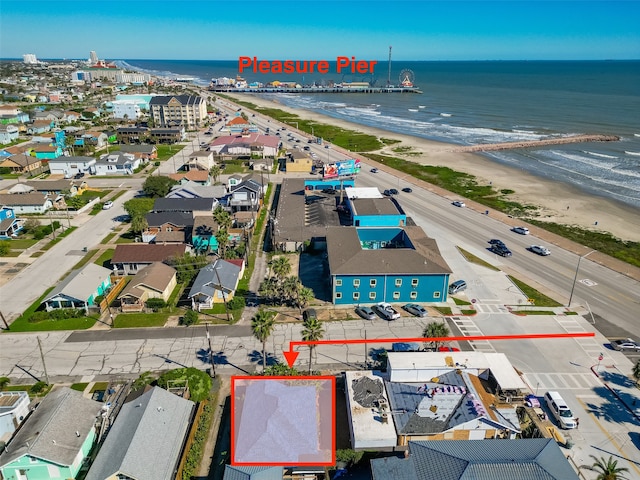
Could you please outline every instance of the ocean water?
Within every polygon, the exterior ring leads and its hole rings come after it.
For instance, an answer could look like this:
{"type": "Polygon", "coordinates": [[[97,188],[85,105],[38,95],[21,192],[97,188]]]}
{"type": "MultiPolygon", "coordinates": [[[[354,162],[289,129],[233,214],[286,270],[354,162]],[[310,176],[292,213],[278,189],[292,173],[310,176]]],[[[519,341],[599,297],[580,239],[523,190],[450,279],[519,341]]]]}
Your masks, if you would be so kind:
{"type": "MultiPolygon", "coordinates": [[[[614,134],[622,137],[619,142],[573,144],[487,153],[492,160],[544,177],[564,182],[594,195],[606,197],[640,208],[640,61],[552,61],[518,62],[514,61],[460,62],[394,62],[392,63],[391,84],[398,84],[403,70],[408,70],[423,94],[260,94],[284,105],[311,110],[330,116],[391,131],[460,145],[527,140],[587,133],[614,134]]],[[[235,77],[238,71],[238,61],[183,61],[127,60],[124,64],[131,68],[169,77],[194,76],[198,83],[206,86],[213,77],[235,77]]],[[[374,75],[263,75],[244,72],[243,77],[250,81],[294,80],[306,84],[325,84],[330,81],[369,81],[382,87],[388,80],[387,62],[379,62],[374,75]]]]}

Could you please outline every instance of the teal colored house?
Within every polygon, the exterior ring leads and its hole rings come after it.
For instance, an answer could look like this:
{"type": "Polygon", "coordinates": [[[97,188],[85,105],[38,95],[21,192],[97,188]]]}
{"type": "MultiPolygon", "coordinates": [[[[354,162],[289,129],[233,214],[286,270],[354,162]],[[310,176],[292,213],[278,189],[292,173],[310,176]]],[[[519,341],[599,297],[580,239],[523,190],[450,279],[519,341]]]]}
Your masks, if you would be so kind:
{"type": "Polygon", "coordinates": [[[331,227],[327,229],[327,246],[333,304],[372,304],[382,302],[395,303],[418,302],[445,302],[451,270],[441,255],[435,240],[428,237],[419,226],[402,227],[331,227]]]}
{"type": "Polygon", "coordinates": [[[49,293],[43,302],[47,311],[64,308],[70,308],[83,309],[87,311],[89,307],[95,306],[95,298],[101,295],[105,295],[111,286],[111,270],[98,265],[91,263],[79,269],[73,271],[49,293]]]}
{"type": "Polygon", "coordinates": [[[102,404],[83,397],[82,393],[66,387],[53,389],[42,401],[38,407],[15,433],[0,456],[0,472],[4,480],[65,480],[75,478],[93,446],[96,438],[96,424],[102,404]]]}
{"type": "Polygon", "coordinates": [[[401,227],[406,225],[406,214],[396,199],[390,196],[383,196],[377,188],[345,188],[346,200],[346,209],[350,214],[352,220],[352,224],[357,227],[401,227]]]}
{"type": "Polygon", "coordinates": [[[55,159],[62,156],[63,152],[61,147],[57,145],[39,145],[31,149],[34,155],[37,159],[55,159]]]}

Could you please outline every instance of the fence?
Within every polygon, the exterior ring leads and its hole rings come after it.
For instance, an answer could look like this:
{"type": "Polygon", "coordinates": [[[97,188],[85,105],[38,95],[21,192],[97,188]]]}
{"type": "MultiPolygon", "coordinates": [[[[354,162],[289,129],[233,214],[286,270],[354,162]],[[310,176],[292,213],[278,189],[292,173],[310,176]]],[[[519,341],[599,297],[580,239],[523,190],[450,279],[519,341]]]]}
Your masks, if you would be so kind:
{"type": "Polygon", "coordinates": [[[110,291],[106,294],[104,298],[100,304],[100,311],[103,312],[106,310],[111,303],[124,288],[127,282],[126,277],[116,277],[112,275],[111,278],[115,283],[110,291]]]}

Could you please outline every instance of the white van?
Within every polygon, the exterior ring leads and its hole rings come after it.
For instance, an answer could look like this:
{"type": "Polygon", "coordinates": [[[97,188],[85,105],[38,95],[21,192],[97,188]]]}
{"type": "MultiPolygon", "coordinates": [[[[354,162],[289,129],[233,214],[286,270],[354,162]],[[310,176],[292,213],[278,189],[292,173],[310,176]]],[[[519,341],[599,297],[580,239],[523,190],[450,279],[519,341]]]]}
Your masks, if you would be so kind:
{"type": "Polygon", "coordinates": [[[561,428],[568,429],[572,429],[577,427],[577,424],[572,412],[564,400],[558,392],[554,391],[549,391],[544,396],[546,404],[549,409],[558,422],[561,428]]]}

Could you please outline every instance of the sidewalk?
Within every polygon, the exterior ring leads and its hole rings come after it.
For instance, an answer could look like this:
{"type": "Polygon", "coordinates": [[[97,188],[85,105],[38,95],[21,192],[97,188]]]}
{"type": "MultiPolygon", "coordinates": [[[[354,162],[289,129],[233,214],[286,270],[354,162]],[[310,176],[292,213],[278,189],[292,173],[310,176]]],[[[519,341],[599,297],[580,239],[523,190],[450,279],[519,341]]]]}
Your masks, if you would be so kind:
{"type": "Polygon", "coordinates": [[[622,372],[614,365],[602,365],[593,365],[591,368],[592,372],[600,379],[603,384],[639,422],[640,420],[640,387],[627,375],[622,372]]]}

